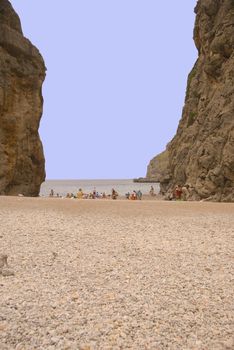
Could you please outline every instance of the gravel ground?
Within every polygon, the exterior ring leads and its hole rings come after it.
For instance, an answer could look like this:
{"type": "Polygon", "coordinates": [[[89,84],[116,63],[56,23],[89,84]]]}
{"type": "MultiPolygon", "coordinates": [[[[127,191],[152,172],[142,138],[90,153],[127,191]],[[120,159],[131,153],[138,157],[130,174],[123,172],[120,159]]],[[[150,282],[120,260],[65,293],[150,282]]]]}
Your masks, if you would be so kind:
{"type": "Polygon", "coordinates": [[[28,350],[39,349],[43,350],[148,349],[234,349],[233,328],[233,266],[234,204],[174,202],[148,201],[139,202],[102,200],[37,199],[0,197],[0,253],[7,254],[10,268],[14,270],[15,275],[6,277],[0,274],[0,350],[28,350]]]}

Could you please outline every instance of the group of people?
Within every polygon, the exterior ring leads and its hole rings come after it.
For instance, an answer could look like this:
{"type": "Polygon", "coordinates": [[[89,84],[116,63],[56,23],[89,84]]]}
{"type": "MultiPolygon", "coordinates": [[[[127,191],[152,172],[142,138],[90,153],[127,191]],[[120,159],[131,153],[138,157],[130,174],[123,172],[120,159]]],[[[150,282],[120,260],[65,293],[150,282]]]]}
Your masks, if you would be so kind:
{"type": "Polygon", "coordinates": [[[185,184],[187,185],[182,186],[179,184],[178,184],[168,193],[167,198],[169,200],[182,200],[186,201],[188,198],[190,193],[189,190],[189,185],[185,184]]]}
{"type": "MultiPolygon", "coordinates": [[[[117,199],[119,195],[117,191],[113,188],[112,189],[111,194],[107,194],[104,192],[99,193],[96,189],[95,187],[92,192],[88,193],[84,193],[82,189],[80,187],[78,191],[76,194],[72,193],[67,193],[66,198],[89,199],[117,199]]],[[[179,184],[174,187],[174,188],[167,192],[166,199],[169,200],[184,200],[184,201],[188,200],[190,194],[190,190],[189,185],[185,184],[187,185],[182,186],[179,184]]],[[[143,195],[141,191],[141,190],[136,191],[134,189],[131,193],[129,192],[125,193],[125,198],[129,200],[141,200],[143,195]]],[[[49,196],[54,197],[60,198],[63,197],[58,194],[60,193],[55,193],[53,189],[51,189],[49,196]]],[[[148,194],[152,197],[156,196],[155,190],[153,186],[152,185],[148,194]]]]}
{"type": "MultiPolygon", "coordinates": [[[[89,199],[104,198],[108,198],[117,199],[118,195],[117,191],[114,189],[112,189],[112,193],[107,195],[105,192],[98,193],[100,192],[96,191],[96,188],[94,188],[92,192],[88,193],[84,193],[82,189],[80,187],[78,191],[76,194],[72,193],[67,193],[65,197],[67,198],[84,199],[89,199]]],[[[50,197],[56,197],[61,198],[61,197],[58,192],[56,195],[53,189],[51,189],[49,196],[50,197]]]]}
{"type": "MultiPolygon", "coordinates": [[[[119,195],[117,191],[113,188],[112,189],[111,194],[107,194],[104,192],[98,193],[100,192],[96,191],[96,188],[91,192],[87,194],[88,193],[84,193],[82,189],[80,188],[75,196],[73,193],[67,193],[66,198],[88,199],[111,199],[115,200],[117,199],[119,195]]],[[[139,190],[137,193],[135,190],[131,193],[129,192],[125,194],[125,197],[126,199],[135,200],[139,199],[140,201],[142,198],[142,192],[139,190]]]]}
{"type": "Polygon", "coordinates": [[[60,193],[56,193],[56,195],[53,189],[51,189],[49,196],[50,197],[55,197],[59,198],[62,197],[58,194],[60,193]]]}
{"type": "MultiPolygon", "coordinates": [[[[117,191],[113,188],[112,189],[111,194],[107,194],[104,192],[99,193],[96,189],[95,187],[92,192],[88,193],[84,193],[81,187],[78,191],[76,194],[72,193],[67,193],[65,197],[67,198],[74,199],[111,199],[115,200],[117,199],[119,195],[117,191]]],[[[141,200],[143,195],[141,191],[142,190],[135,191],[135,190],[130,193],[130,192],[125,193],[125,198],[129,200],[141,200]]],[[[49,195],[51,197],[56,197],[60,198],[61,197],[57,192],[56,195],[54,191],[52,188],[49,195]]],[[[152,186],[151,187],[150,195],[154,195],[154,190],[152,186]]]]}
{"type": "Polygon", "coordinates": [[[142,192],[140,190],[136,191],[135,190],[131,193],[129,192],[125,194],[126,199],[131,200],[141,200],[142,198],[142,192]]]}
{"type": "Polygon", "coordinates": [[[66,198],[70,198],[85,199],[93,199],[108,198],[113,197],[111,198],[116,199],[117,195],[116,191],[113,188],[112,191],[112,195],[106,195],[106,193],[104,192],[99,193],[98,190],[97,192],[95,187],[92,192],[88,193],[84,193],[82,189],[80,187],[76,195],[72,193],[67,193],[66,198]]]}

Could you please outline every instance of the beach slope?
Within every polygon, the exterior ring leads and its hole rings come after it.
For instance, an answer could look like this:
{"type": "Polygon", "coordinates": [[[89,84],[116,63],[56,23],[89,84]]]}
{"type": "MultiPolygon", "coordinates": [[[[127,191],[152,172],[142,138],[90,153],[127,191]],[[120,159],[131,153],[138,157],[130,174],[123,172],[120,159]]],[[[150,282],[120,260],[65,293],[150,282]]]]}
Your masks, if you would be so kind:
{"type": "Polygon", "coordinates": [[[233,349],[233,269],[234,205],[223,203],[142,201],[80,200],[41,198],[0,197],[0,252],[8,255],[9,268],[14,271],[14,276],[0,276],[1,303],[0,308],[0,332],[1,350],[64,349],[233,349]]]}

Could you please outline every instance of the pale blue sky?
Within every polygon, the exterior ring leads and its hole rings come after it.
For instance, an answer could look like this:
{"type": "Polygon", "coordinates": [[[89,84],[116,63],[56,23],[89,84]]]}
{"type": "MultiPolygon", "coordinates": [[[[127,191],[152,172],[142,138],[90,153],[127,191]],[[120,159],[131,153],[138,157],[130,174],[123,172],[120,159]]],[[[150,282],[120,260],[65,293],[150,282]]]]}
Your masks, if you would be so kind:
{"type": "Polygon", "coordinates": [[[53,0],[27,1],[11,0],[12,4],[20,16],[24,33],[39,49],[43,56],[47,67],[47,76],[43,87],[44,109],[40,130],[46,159],[47,179],[133,178],[145,175],[147,165],[151,158],[163,150],[176,131],[184,102],[187,76],[197,57],[197,51],[192,41],[196,0],[165,1],[149,0],[69,0],[65,1],[53,0]]]}

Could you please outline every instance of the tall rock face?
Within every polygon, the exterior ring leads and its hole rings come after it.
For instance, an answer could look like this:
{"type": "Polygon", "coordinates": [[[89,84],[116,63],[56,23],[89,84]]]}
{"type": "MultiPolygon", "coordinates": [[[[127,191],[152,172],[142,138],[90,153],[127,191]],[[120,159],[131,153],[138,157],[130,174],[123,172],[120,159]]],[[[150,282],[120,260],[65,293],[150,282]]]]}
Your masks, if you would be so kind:
{"type": "MultiPolygon", "coordinates": [[[[154,157],[150,162],[147,168],[147,178],[156,180],[154,181],[156,182],[160,182],[162,178],[163,179],[165,180],[165,179],[168,175],[168,168],[167,170],[169,157],[167,149],[165,151],[154,157]]],[[[168,177],[168,181],[169,179],[171,177],[168,177]]]]}
{"type": "Polygon", "coordinates": [[[38,132],[39,125],[42,113],[43,100],[41,91],[43,82],[45,77],[45,67],[44,62],[38,50],[23,35],[19,18],[8,0],[0,0],[0,194],[12,195],[23,194],[29,196],[37,196],[39,192],[41,183],[45,180],[45,164],[42,146],[38,132]]]}
{"type": "Polygon", "coordinates": [[[154,177],[160,167],[160,174],[159,178],[162,193],[167,193],[177,184],[190,184],[190,199],[203,199],[217,201],[234,201],[234,0],[199,0],[195,9],[196,17],[194,32],[194,39],[199,55],[197,60],[188,78],[185,102],[182,115],[176,135],[167,146],[166,151],[168,160],[162,164],[159,156],[153,159],[148,168],[147,177],[154,177]]]}

